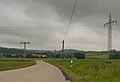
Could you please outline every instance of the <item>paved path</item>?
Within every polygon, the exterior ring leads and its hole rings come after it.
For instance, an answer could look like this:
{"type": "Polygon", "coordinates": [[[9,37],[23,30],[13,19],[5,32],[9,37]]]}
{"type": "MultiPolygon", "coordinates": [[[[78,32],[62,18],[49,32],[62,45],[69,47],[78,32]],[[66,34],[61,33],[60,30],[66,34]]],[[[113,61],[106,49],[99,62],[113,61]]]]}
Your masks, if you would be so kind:
{"type": "Polygon", "coordinates": [[[68,82],[70,81],[66,81],[63,75],[60,70],[56,67],[47,63],[46,63],[42,61],[37,61],[37,64],[33,66],[19,69],[6,71],[0,72],[0,82],[68,82]]]}

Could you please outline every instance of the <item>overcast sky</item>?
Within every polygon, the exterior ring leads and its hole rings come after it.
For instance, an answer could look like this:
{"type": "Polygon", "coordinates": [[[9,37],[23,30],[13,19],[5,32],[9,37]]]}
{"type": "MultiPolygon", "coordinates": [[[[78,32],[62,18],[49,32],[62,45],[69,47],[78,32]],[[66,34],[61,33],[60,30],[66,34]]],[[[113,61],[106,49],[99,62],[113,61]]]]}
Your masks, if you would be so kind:
{"type": "MultiPolygon", "coordinates": [[[[28,41],[32,43],[27,47],[30,49],[61,49],[61,43],[64,38],[66,30],[72,11],[75,0],[0,0],[0,46],[4,47],[21,48],[23,47],[18,43],[22,41],[28,41]]],[[[118,21],[118,25],[113,26],[113,48],[119,50],[120,50],[119,41],[120,43],[120,29],[119,25],[120,17],[120,0],[78,0],[74,14],[72,20],[68,34],[65,40],[65,48],[69,49],[90,50],[106,50],[107,42],[107,28],[104,28],[104,23],[108,23],[108,19],[109,13],[112,13],[112,19],[118,21]]]]}

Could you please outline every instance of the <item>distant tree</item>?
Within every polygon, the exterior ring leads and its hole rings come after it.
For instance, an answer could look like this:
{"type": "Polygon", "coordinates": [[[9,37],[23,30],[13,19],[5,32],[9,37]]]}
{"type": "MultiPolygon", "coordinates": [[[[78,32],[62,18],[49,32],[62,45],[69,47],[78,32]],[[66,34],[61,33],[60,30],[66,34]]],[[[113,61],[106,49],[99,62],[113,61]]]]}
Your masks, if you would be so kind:
{"type": "Polygon", "coordinates": [[[120,55],[114,55],[110,54],[109,57],[109,59],[120,59],[120,55]]]}
{"type": "Polygon", "coordinates": [[[60,58],[60,54],[56,54],[55,57],[56,58],[60,58]]]}
{"type": "Polygon", "coordinates": [[[120,55],[119,51],[117,51],[114,49],[109,52],[110,54],[109,55],[109,59],[120,59],[120,55]]]}
{"type": "Polygon", "coordinates": [[[74,57],[78,59],[85,59],[85,54],[81,53],[77,52],[79,53],[73,53],[74,57]]]}

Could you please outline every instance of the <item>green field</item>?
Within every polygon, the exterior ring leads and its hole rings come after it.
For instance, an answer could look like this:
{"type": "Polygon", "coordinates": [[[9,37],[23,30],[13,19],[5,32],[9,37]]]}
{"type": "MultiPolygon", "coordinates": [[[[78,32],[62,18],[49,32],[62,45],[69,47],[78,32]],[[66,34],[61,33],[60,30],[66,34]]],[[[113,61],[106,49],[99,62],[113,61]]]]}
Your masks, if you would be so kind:
{"type": "Polygon", "coordinates": [[[112,63],[106,63],[106,60],[94,60],[96,59],[92,60],[94,59],[84,60],[79,60],[75,59],[72,61],[74,61],[71,67],[70,60],[71,59],[53,59],[49,60],[49,59],[45,61],[53,64],[66,72],[71,78],[71,82],[120,82],[120,60],[112,60],[111,59],[112,63]]]}
{"type": "Polygon", "coordinates": [[[36,62],[32,60],[28,60],[18,59],[0,59],[0,71],[2,71],[14,69],[26,67],[30,66],[35,64],[36,62]]]}

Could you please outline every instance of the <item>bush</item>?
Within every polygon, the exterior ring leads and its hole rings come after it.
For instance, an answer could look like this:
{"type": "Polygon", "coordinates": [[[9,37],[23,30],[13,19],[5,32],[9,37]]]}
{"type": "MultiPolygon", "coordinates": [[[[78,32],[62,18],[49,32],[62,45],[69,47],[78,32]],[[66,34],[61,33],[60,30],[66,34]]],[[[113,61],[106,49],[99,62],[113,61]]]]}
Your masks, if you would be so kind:
{"type": "Polygon", "coordinates": [[[75,53],[73,54],[75,58],[80,59],[85,59],[85,54],[81,53],[75,53]]]}
{"type": "Polygon", "coordinates": [[[109,55],[109,59],[120,59],[120,55],[109,55]]]}

